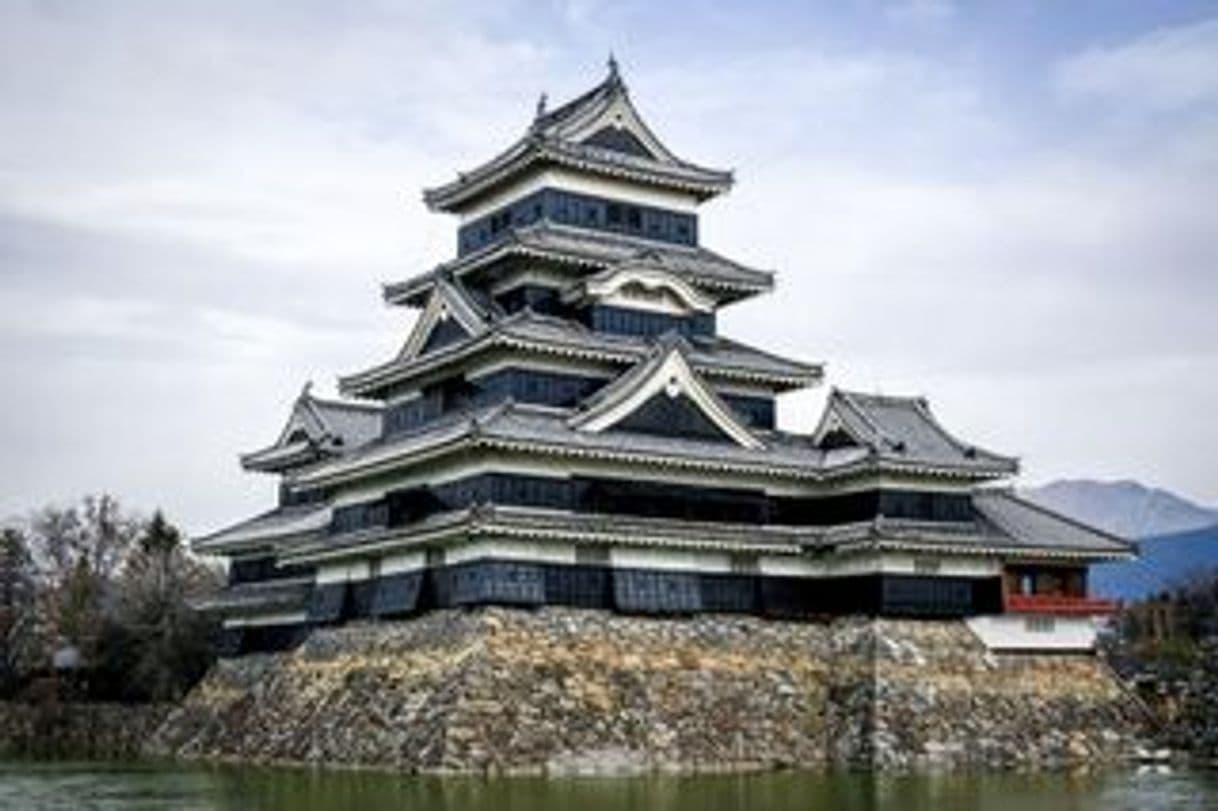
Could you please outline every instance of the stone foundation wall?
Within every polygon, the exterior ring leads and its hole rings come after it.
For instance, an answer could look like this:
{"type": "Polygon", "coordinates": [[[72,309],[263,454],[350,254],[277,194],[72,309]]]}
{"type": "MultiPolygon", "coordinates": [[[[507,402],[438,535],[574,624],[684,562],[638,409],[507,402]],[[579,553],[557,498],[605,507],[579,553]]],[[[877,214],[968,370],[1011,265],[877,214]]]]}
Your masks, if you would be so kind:
{"type": "Polygon", "coordinates": [[[955,765],[1047,766],[1115,758],[1133,746],[1138,724],[1135,708],[1098,660],[1088,656],[992,658],[962,623],[844,619],[824,624],[726,616],[650,619],[587,610],[548,608],[533,611],[485,608],[435,612],[407,622],[355,624],[316,631],[297,651],[222,660],[166,721],[149,748],[154,753],[193,757],[382,766],[414,771],[630,772],[650,769],[709,770],[838,764],[902,767],[928,762],[955,765]]]}
{"type": "Polygon", "coordinates": [[[1084,654],[989,654],[963,623],[878,622],[874,624],[875,701],[870,743],[861,750],[876,766],[897,767],[933,764],[1012,768],[1059,767],[1082,763],[1110,762],[1133,754],[1148,720],[1145,706],[1121,685],[1101,659],[1084,654]]]}

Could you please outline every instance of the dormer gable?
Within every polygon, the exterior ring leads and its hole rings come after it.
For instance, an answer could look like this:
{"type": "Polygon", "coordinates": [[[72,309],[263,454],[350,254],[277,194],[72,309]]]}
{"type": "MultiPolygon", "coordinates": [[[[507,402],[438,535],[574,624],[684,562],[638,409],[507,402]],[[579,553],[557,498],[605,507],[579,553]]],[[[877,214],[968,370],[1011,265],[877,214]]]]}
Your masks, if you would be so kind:
{"type": "Polygon", "coordinates": [[[898,463],[958,467],[981,471],[994,476],[1010,475],[1018,471],[1018,460],[991,452],[960,440],[946,430],[933,415],[924,397],[906,397],[850,392],[835,388],[831,392],[821,419],[812,435],[812,444],[824,450],[852,446],[865,447],[882,459],[898,463]]]}
{"type": "Polygon", "coordinates": [[[241,466],[247,470],[281,473],[342,453],[346,449],[360,446],[376,437],[380,432],[381,406],[373,404],[321,399],[313,395],[311,382],[306,384],[295,401],[287,421],[273,444],[240,457],[241,466]]]}
{"type": "Polygon", "coordinates": [[[486,311],[475,302],[461,284],[441,276],[435,281],[426,304],[399,354],[399,359],[408,360],[482,334],[488,329],[486,311]]]}
{"type": "Polygon", "coordinates": [[[764,445],[692,368],[686,356],[688,345],[683,339],[670,334],[661,338],[651,357],[635,366],[580,406],[579,412],[568,420],[571,426],[581,431],[600,432],[615,428],[696,438],[721,437],[749,449],[761,449],[764,445]]]}

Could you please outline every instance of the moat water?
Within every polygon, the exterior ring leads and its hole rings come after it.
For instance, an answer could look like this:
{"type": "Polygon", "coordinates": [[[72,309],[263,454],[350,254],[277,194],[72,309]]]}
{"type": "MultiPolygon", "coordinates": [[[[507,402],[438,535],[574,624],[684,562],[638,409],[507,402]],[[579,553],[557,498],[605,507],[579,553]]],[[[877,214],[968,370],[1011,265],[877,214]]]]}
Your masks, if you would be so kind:
{"type": "Polygon", "coordinates": [[[1012,775],[1004,774],[883,776],[860,773],[813,773],[795,772],[724,776],[542,779],[538,778],[416,778],[376,772],[332,772],[246,767],[185,767],[181,765],[11,762],[0,764],[0,809],[90,811],[172,809],[176,811],[312,811],[406,809],[413,811],[607,811],[619,809],[661,809],[667,811],[826,809],[846,811],[951,811],[955,809],[1061,811],[1104,811],[1218,808],[1218,771],[1118,771],[1087,774],[1012,775]]]}

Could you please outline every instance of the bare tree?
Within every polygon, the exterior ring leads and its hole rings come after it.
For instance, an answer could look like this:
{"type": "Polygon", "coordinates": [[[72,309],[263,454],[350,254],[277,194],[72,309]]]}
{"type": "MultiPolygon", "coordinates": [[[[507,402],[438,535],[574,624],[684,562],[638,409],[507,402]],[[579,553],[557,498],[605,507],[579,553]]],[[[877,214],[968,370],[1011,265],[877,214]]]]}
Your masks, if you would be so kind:
{"type": "Polygon", "coordinates": [[[85,497],[79,507],[48,506],[34,514],[29,523],[29,547],[40,579],[42,612],[46,621],[60,639],[83,649],[90,647],[95,640],[103,618],[105,601],[116,574],[123,564],[139,532],[141,524],[137,517],[123,513],[117,500],[107,494],[85,497]]]}
{"type": "Polygon", "coordinates": [[[114,497],[91,496],[70,507],[48,506],[32,514],[24,527],[7,529],[0,539],[0,631],[19,642],[0,650],[0,665],[13,659],[14,685],[21,681],[19,675],[48,667],[53,651],[64,645],[75,646],[87,671],[89,696],[108,699],[159,700],[177,697],[200,676],[213,659],[214,621],[190,609],[191,600],[222,587],[220,573],[189,553],[179,532],[158,509],[148,520],[124,512],[114,497]]]}
{"type": "Polygon", "coordinates": [[[40,646],[37,642],[33,606],[35,594],[35,573],[26,535],[18,527],[7,527],[0,530],[0,694],[9,695],[34,665],[32,660],[40,646]]]}

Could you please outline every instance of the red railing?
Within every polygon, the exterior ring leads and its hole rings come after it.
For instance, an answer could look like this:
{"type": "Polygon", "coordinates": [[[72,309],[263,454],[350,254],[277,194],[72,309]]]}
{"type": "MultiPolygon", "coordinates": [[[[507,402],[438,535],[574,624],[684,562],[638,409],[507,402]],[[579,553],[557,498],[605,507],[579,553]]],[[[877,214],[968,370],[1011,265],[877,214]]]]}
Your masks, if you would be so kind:
{"type": "Polygon", "coordinates": [[[1113,614],[1120,607],[1117,601],[1105,599],[1062,595],[1040,594],[1010,594],[1005,596],[1005,611],[1012,613],[1049,614],[1064,615],[1098,615],[1113,614]]]}

